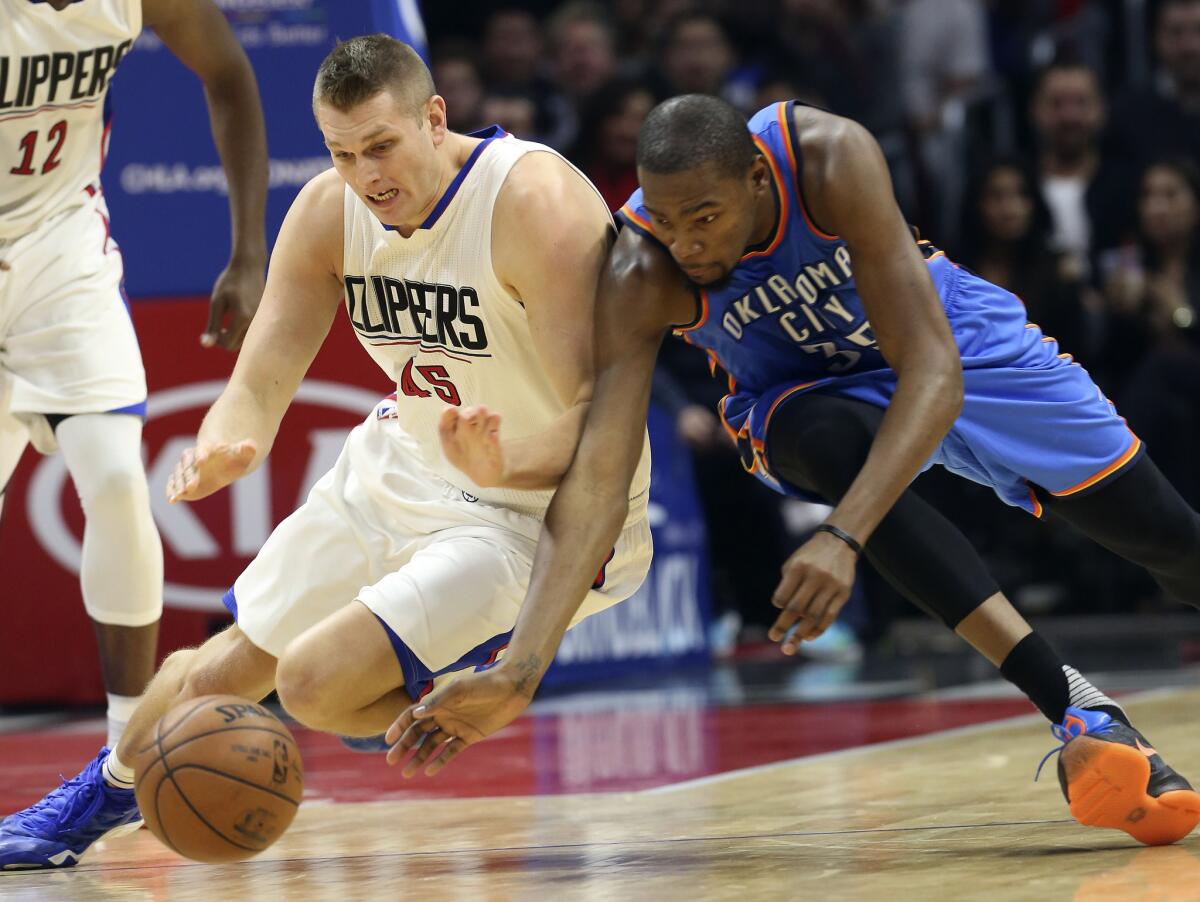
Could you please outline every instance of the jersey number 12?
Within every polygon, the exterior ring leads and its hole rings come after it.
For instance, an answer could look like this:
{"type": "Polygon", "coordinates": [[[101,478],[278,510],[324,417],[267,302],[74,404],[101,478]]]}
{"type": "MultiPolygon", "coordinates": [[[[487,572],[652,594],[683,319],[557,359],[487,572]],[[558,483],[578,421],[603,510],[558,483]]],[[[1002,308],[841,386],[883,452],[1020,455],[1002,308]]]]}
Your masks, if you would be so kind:
{"type": "MultiPolygon", "coordinates": [[[[40,169],[41,174],[47,174],[60,164],[59,156],[67,133],[67,124],[65,120],[58,122],[51,126],[47,134],[47,139],[53,142],[51,149],[40,169]]],[[[33,165],[33,159],[38,138],[38,132],[34,130],[27,133],[21,140],[19,146],[22,156],[20,165],[9,170],[12,175],[33,175],[37,171],[33,165]]]]}

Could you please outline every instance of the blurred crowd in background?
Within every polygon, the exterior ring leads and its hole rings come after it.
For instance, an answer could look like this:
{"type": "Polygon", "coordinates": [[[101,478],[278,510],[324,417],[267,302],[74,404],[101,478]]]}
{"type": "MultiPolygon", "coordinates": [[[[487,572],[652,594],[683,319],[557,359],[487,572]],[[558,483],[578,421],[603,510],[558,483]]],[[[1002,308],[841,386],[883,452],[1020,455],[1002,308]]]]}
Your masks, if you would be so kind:
{"type": "MultiPolygon", "coordinates": [[[[425,3],[435,84],[447,101],[451,128],[466,132],[492,123],[559,149],[592,179],[615,210],[636,187],[635,150],[639,125],[654,104],[677,93],[721,95],[749,115],[771,102],[798,99],[859,120],[873,132],[888,160],[901,209],[922,234],[963,264],[1022,297],[1031,318],[1091,373],[1187,500],[1200,504],[1200,0],[577,0],[503,4],[425,3]]],[[[662,356],[655,398],[675,413],[679,432],[693,449],[710,528],[715,598],[728,623],[758,628],[771,620],[770,598],[782,561],[821,514],[789,506],[745,475],[713,412],[725,380],[712,378],[700,352],[670,340],[662,356]]],[[[1064,528],[1005,508],[989,491],[943,475],[926,474],[917,485],[969,534],[1019,607],[1031,614],[1119,613],[1163,605],[1149,579],[1064,528]]],[[[865,640],[882,634],[892,617],[914,613],[879,580],[864,572],[863,590],[846,620],[865,640]]]]}

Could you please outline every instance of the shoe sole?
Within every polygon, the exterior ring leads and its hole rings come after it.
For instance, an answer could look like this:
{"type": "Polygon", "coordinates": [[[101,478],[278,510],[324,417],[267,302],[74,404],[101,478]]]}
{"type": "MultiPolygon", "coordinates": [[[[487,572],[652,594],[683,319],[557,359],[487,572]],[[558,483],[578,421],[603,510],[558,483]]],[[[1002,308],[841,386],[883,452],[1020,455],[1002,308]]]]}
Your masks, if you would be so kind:
{"type": "Polygon", "coordinates": [[[1088,826],[1122,830],[1145,845],[1167,845],[1184,838],[1200,823],[1200,794],[1189,790],[1173,790],[1154,797],[1146,792],[1150,774],[1150,761],[1139,750],[1084,735],[1072,740],[1062,752],[1062,761],[1067,780],[1070,813],[1079,823],[1088,826]]]}

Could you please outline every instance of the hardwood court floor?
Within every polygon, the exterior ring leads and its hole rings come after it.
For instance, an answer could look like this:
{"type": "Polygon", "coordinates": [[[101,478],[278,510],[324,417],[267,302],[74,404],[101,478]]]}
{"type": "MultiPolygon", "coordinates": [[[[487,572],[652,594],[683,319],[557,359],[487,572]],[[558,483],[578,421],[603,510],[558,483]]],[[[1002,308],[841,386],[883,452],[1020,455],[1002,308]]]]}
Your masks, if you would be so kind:
{"type": "MultiPolygon", "coordinates": [[[[918,900],[1073,900],[1077,902],[1181,902],[1200,899],[1200,832],[1174,847],[1145,849],[1120,833],[1081,828],[1068,818],[1050,762],[1039,784],[1032,784],[1033,768],[1053,743],[1041,719],[1031,716],[709,776],[634,792],[306,804],[281,842],[258,858],[238,865],[209,866],[183,861],[160,846],[146,831],[104,844],[72,871],[0,875],[0,900],[350,900],[367,899],[626,900],[918,900]]],[[[1200,776],[1195,720],[1200,690],[1172,690],[1130,700],[1134,721],[1182,773],[1200,776]]],[[[484,745],[463,758],[455,767],[483,768],[484,745]]],[[[438,781],[455,779],[451,768],[438,781]]]]}

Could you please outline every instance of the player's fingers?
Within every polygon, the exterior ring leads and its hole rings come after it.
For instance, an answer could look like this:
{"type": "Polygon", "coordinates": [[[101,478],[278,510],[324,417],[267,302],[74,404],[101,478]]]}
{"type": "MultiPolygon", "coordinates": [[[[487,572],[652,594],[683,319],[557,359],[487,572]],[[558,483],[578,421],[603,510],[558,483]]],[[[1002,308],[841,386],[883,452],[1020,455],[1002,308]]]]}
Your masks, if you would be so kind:
{"type": "Polygon", "coordinates": [[[791,638],[786,638],[781,644],[782,651],[788,655],[796,654],[801,642],[815,638],[820,634],[822,623],[831,605],[831,598],[827,595],[821,595],[814,598],[810,603],[803,616],[797,621],[796,628],[792,633],[791,638]]]}
{"type": "Polygon", "coordinates": [[[838,591],[829,601],[817,625],[808,636],[809,640],[817,638],[830,628],[837,619],[848,598],[848,593],[838,591]]]}
{"type": "Polygon", "coordinates": [[[409,722],[387,754],[388,764],[396,764],[404,757],[406,753],[418,747],[426,735],[434,727],[428,727],[421,723],[409,722]]]}
{"type": "Polygon", "coordinates": [[[803,580],[805,571],[802,565],[793,565],[786,563],[781,570],[781,579],[771,599],[772,605],[780,609],[784,609],[803,580]]]}
{"type": "Polygon", "coordinates": [[[487,416],[484,427],[484,431],[489,435],[495,435],[499,433],[500,423],[501,419],[499,414],[494,414],[487,416]]]}
{"type": "Polygon", "coordinates": [[[460,738],[452,737],[443,744],[441,754],[431,762],[426,769],[425,774],[428,778],[434,776],[444,768],[467,747],[467,743],[460,738]]]}
{"type": "Polygon", "coordinates": [[[385,740],[389,745],[394,746],[399,742],[402,734],[413,722],[412,710],[414,706],[410,706],[401,713],[387,730],[384,735],[385,740]]]}
{"type": "Polygon", "coordinates": [[[205,329],[200,338],[200,343],[207,348],[213,347],[217,342],[221,326],[228,304],[224,294],[218,294],[211,297],[208,318],[205,329]]]}
{"type": "Polygon", "coordinates": [[[231,326],[227,327],[223,326],[219,331],[217,335],[217,342],[218,346],[225,350],[230,351],[234,350],[236,346],[236,330],[231,326]]]}
{"type": "Polygon", "coordinates": [[[233,458],[241,464],[246,465],[252,461],[257,451],[257,445],[255,441],[251,439],[246,439],[230,447],[230,452],[233,458]]]}
{"type": "Polygon", "coordinates": [[[443,440],[452,438],[456,432],[459,422],[459,412],[456,408],[450,407],[445,409],[439,418],[438,427],[439,433],[443,440]]]}
{"type": "Polygon", "coordinates": [[[813,596],[815,587],[806,580],[798,585],[794,593],[778,616],[768,633],[769,638],[773,641],[778,641],[782,640],[790,627],[799,620],[806,615],[813,596]]]}
{"type": "Polygon", "coordinates": [[[419,772],[431,755],[440,747],[444,735],[439,730],[425,734],[415,749],[414,753],[404,765],[401,772],[403,777],[409,778],[419,772]]]}

